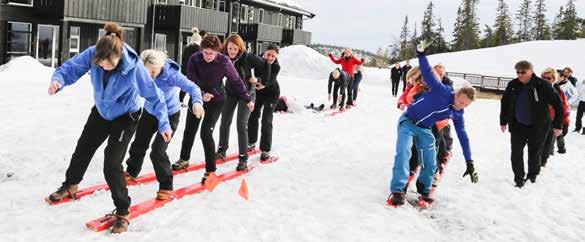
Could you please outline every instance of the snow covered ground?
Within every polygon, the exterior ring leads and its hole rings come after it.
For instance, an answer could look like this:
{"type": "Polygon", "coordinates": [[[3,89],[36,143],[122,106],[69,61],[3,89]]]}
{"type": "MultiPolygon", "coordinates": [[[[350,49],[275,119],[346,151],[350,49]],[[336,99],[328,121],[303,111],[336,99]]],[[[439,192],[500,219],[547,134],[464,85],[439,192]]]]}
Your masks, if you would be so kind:
{"type": "MultiPolygon", "coordinates": [[[[568,154],[553,156],[535,184],[529,184],[522,190],[514,188],[509,158],[509,135],[500,133],[498,119],[499,101],[479,100],[466,110],[467,127],[480,180],[479,184],[471,184],[468,178],[461,178],[465,165],[458,142],[454,146],[454,156],[438,191],[435,208],[420,212],[408,205],[394,210],[384,206],[388,193],[396,139],[396,121],[401,113],[395,108],[396,99],[391,96],[388,70],[366,69],[356,109],[333,117],[302,110],[292,114],[275,114],[273,149],[281,158],[277,163],[261,166],[245,176],[250,192],[250,201],[243,200],[237,193],[241,178],[221,184],[213,193],[205,193],[185,198],[131,221],[129,232],[119,235],[91,232],[84,227],[84,223],[111,211],[114,207],[108,192],[101,192],[76,202],[57,206],[47,206],[42,199],[56,189],[62,181],[71,155],[93,103],[91,86],[87,77],[51,98],[46,92],[51,72],[29,58],[0,72],[0,135],[0,189],[6,198],[0,201],[0,241],[165,241],[171,238],[175,241],[581,241],[585,230],[584,178],[585,136],[570,132],[567,138],[568,154]]],[[[282,93],[299,105],[326,100],[327,79],[331,66],[328,59],[306,48],[294,46],[282,51],[283,74],[279,77],[282,93]],[[303,64],[303,60],[323,67],[315,69],[303,64]]],[[[105,182],[102,174],[103,146],[96,154],[80,187],[84,187],[105,182]]],[[[128,189],[135,204],[153,197],[159,186],[154,183],[128,189]]],[[[179,130],[168,151],[172,161],[178,159],[184,124],[184,109],[179,130]]],[[[200,181],[202,171],[175,177],[175,189],[200,181]]],[[[192,155],[194,161],[203,160],[203,151],[198,137],[192,155]]],[[[235,152],[237,145],[236,133],[232,132],[229,153],[235,152]]],[[[219,172],[235,170],[235,162],[220,166],[219,172]]],[[[459,65],[456,70],[474,72],[474,65],[459,65]]],[[[152,172],[152,166],[147,158],[143,172],[152,172]]],[[[456,68],[445,62],[449,70],[456,68]]]]}

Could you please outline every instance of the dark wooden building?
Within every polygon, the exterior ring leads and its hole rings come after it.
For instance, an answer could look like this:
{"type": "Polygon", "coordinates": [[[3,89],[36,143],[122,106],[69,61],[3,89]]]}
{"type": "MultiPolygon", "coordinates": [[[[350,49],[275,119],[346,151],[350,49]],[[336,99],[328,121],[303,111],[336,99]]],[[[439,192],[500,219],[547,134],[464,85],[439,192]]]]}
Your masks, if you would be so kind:
{"type": "Polygon", "coordinates": [[[255,53],[261,52],[271,43],[281,46],[297,44],[311,44],[311,33],[302,30],[304,20],[316,16],[298,6],[289,6],[276,0],[0,0],[0,65],[18,56],[31,55],[47,66],[55,66],[95,44],[101,35],[105,34],[102,28],[105,22],[114,21],[124,27],[126,42],[137,51],[153,48],[165,51],[175,60],[180,60],[182,49],[190,41],[192,27],[196,26],[200,29],[223,38],[232,33],[239,33],[247,43],[250,50],[255,53]]]}

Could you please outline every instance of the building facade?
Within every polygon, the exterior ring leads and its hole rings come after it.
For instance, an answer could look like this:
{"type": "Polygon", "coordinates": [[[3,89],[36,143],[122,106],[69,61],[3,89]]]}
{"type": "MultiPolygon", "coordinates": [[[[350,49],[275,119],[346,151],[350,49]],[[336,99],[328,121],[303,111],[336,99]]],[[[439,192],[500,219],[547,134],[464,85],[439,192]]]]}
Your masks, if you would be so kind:
{"type": "Polygon", "coordinates": [[[100,36],[105,34],[102,28],[106,22],[114,21],[125,28],[125,41],[137,51],[153,48],[165,51],[171,59],[180,60],[183,48],[189,41],[192,34],[191,29],[195,26],[223,39],[230,34],[237,33],[243,37],[252,53],[261,53],[269,43],[284,46],[296,44],[310,45],[311,41],[311,33],[302,30],[303,21],[314,17],[315,15],[297,6],[290,6],[277,0],[61,0],[0,0],[0,64],[4,64],[13,58],[26,55],[32,56],[47,66],[54,67],[96,43],[100,36]]]}

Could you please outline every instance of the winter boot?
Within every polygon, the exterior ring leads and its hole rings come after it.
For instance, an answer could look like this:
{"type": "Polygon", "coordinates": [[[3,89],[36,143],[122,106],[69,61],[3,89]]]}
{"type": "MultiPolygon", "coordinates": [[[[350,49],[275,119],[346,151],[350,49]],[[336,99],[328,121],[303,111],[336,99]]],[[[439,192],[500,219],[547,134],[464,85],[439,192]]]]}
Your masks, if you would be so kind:
{"type": "Polygon", "coordinates": [[[159,190],[157,193],[156,199],[159,200],[167,200],[171,198],[172,196],[172,190],[159,190]]]}
{"type": "Polygon", "coordinates": [[[513,180],[515,180],[515,184],[517,184],[514,186],[521,189],[525,184],[525,179],[520,177],[517,177],[513,180]]]}
{"type": "Polygon", "coordinates": [[[52,202],[57,202],[61,201],[64,197],[69,197],[73,199],[77,199],[76,192],[77,194],[78,189],[78,185],[62,185],[57,191],[49,195],[48,199],[52,202]]]}
{"type": "Polygon", "coordinates": [[[187,161],[179,159],[178,161],[173,164],[172,165],[172,170],[176,171],[181,170],[187,169],[189,166],[189,161],[187,161]]]}
{"type": "Polygon", "coordinates": [[[129,214],[125,215],[112,214],[114,215],[111,215],[115,217],[115,221],[114,221],[111,229],[111,233],[116,234],[122,233],[127,231],[128,230],[129,222],[129,214]]]}
{"type": "Polygon", "coordinates": [[[270,155],[269,152],[263,151],[262,152],[260,158],[261,161],[266,161],[270,159],[270,155]]]}
{"type": "Polygon", "coordinates": [[[536,179],[537,175],[533,175],[530,174],[526,177],[525,181],[529,180],[532,182],[530,183],[535,183],[536,181],[536,179]]]}
{"type": "Polygon", "coordinates": [[[253,152],[256,148],[256,144],[254,143],[250,144],[248,146],[247,152],[253,152]]]}
{"type": "Polygon", "coordinates": [[[128,183],[132,183],[136,182],[136,177],[133,177],[132,174],[131,176],[129,172],[125,172],[125,178],[127,185],[128,183]]]}
{"type": "Polygon", "coordinates": [[[237,167],[236,166],[236,171],[247,171],[248,169],[247,164],[248,156],[246,155],[239,155],[239,161],[237,167]]]}
{"type": "Polygon", "coordinates": [[[216,154],[216,159],[219,160],[224,160],[226,156],[226,150],[221,147],[218,147],[218,150],[216,154]]]}
{"type": "Polygon", "coordinates": [[[212,172],[205,172],[203,178],[202,176],[201,184],[204,185],[205,185],[205,183],[207,179],[212,172]]]}
{"type": "Polygon", "coordinates": [[[405,201],[404,193],[398,192],[394,193],[393,193],[388,197],[387,201],[387,205],[389,206],[396,207],[403,205],[404,205],[405,201]]]}
{"type": "MultiPolygon", "coordinates": [[[[322,111],[324,109],[325,105],[323,104],[321,104],[317,109],[318,111],[322,111]]],[[[585,135],[585,131],[584,129],[584,133],[585,135]]]]}
{"type": "Polygon", "coordinates": [[[418,205],[421,209],[425,209],[431,207],[433,202],[434,202],[434,199],[430,198],[429,195],[430,194],[421,194],[421,196],[419,196],[419,200],[418,205]]]}
{"type": "Polygon", "coordinates": [[[337,104],[332,104],[330,107],[330,109],[336,109],[337,108],[337,104]]]}

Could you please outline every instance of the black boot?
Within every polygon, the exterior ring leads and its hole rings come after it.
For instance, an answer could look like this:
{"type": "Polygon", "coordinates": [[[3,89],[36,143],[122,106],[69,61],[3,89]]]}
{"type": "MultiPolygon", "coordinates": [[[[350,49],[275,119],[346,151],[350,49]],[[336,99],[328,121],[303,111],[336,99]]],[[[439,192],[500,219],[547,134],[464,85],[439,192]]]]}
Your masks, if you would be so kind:
{"type": "Polygon", "coordinates": [[[515,180],[515,185],[516,183],[515,187],[520,188],[522,188],[523,187],[525,183],[525,179],[521,177],[517,177],[513,180],[515,180]]]}
{"type": "Polygon", "coordinates": [[[252,152],[256,149],[256,145],[254,144],[249,144],[248,147],[247,152],[252,152]]]}
{"type": "Polygon", "coordinates": [[[536,181],[536,179],[537,175],[533,175],[529,174],[529,176],[528,174],[525,180],[529,180],[532,182],[530,183],[535,183],[536,181]]]}
{"type": "Polygon", "coordinates": [[[236,168],[236,171],[247,171],[248,169],[247,165],[248,157],[247,155],[239,155],[239,160],[238,164],[236,168]]]}
{"type": "Polygon", "coordinates": [[[266,161],[270,159],[270,155],[269,152],[263,151],[262,152],[260,158],[261,161],[266,161]]]}
{"type": "Polygon", "coordinates": [[[226,156],[226,150],[221,147],[218,147],[218,150],[216,154],[216,159],[219,160],[224,160],[226,156]]]}
{"type": "Polygon", "coordinates": [[[404,193],[398,192],[394,193],[393,193],[388,197],[387,201],[387,205],[396,207],[399,206],[404,205],[405,202],[404,193]]]}
{"type": "Polygon", "coordinates": [[[201,184],[204,185],[205,183],[205,182],[209,176],[211,172],[205,172],[203,178],[202,176],[201,184]]]}

